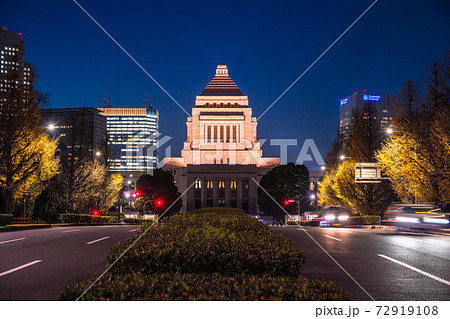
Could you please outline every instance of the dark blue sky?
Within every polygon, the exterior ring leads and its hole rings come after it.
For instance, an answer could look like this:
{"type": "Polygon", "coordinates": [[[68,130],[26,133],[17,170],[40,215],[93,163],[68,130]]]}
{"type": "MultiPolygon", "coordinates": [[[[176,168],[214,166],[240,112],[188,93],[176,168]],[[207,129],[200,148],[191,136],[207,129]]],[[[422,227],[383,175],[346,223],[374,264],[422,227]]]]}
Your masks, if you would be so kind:
{"type": "MultiPolygon", "coordinates": [[[[192,108],[195,98],[213,77],[217,63],[224,62],[228,66],[231,77],[248,97],[256,118],[374,1],[155,1],[154,1],[78,1],[188,112],[192,108]]],[[[406,79],[423,80],[429,65],[435,57],[442,58],[450,43],[450,6],[448,1],[379,0],[367,14],[284,96],[260,121],[258,127],[258,138],[297,138],[300,145],[289,147],[288,159],[295,162],[305,138],[313,138],[324,157],[338,130],[339,99],[363,89],[371,93],[396,94],[406,79]]],[[[14,1],[1,1],[0,8],[0,24],[8,26],[9,31],[23,34],[26,51],[26,60],[40,67],[39,88],[51,93],[51,107],[102,106],[105,89],[113,106],[142,106],[146,90],[152,97],[153,104],[160,112],[160,133],[174,137],[171,141],[173,154],[178,156],[186,135],[186,114],[141,70],[120,49],[73,1],[14,1]]],[[[270,147],[268,142],[262,147],[266,155],[279,155],[278,147],[270,147]]]]}

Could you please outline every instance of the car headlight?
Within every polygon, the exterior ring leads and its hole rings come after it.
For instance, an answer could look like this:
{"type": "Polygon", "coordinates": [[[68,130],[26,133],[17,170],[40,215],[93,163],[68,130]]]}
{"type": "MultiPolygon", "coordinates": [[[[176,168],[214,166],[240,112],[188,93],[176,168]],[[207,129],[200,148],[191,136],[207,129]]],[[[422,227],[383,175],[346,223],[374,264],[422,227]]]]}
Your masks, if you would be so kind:
{"type": "Polygon", "coordinates": [[[338,216],[338,220],[348,220],[349,218],[349,216],[347,215],[340,215],[342,216],[338,216]]]}
{"type": "Polygon", "coordinates": [[[445,219],[429,218],[424,218],[424,222],[428,223],[432,223],[447,224],[449,223],[449,220],[445,219]]]}
{"type": "Polygon", "coordinates": [[[398,222],[402,222],[415,223],[419,223],[419,219],[415,218],[407,217],[397,217],[394,219],[398,222]]]}
{"type": "Polygon", "coordinates": [[[323,217],[327,220],[334,220],[335,219],[335,215],[329,214],[330,215],[326,215],[323,217]]]}

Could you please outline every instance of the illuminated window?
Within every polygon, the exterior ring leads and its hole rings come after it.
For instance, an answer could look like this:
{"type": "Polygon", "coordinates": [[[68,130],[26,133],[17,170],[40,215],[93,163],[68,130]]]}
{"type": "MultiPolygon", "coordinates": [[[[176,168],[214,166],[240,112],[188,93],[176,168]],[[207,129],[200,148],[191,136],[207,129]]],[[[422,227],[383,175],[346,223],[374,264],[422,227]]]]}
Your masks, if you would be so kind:
{"type": "Polygon", "coordinates": [[[231,180],[230,184],[230,188],[232,189],[236,189],[237,187],[237,181],[235,180],[231,180]]]}
{"type": "Polygon", "coordinates": [[[201,180],[199,179],[195,181],[194,187],[197,189],[201,189],[202,185],[201,180]]]}
{"type": "Polygon", "coordinates": [[[219,180],[219,188],[223,189],[224,187],[225,189],[225,181],[223,180],[219,180]]]}
{"type": "Polygon", "coordinates": [[[212,180],[208,180],[207,183],[207,187],[208,189],[212,189],[213,187],[213,181],[212,180]]]}

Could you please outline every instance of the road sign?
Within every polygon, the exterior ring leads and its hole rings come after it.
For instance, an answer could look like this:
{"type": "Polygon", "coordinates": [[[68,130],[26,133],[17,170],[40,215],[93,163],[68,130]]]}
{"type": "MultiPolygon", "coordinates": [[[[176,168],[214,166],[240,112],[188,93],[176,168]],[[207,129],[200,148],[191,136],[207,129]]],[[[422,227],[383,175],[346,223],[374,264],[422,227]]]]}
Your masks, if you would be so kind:
{"type": "Polygon", "coordinates": [[[388,179],[388,177],[382,175],[381,171],[379,168],[378,163],[355,163],[355,182],[358,183],[380,183],[382,179],[388,179]]]}

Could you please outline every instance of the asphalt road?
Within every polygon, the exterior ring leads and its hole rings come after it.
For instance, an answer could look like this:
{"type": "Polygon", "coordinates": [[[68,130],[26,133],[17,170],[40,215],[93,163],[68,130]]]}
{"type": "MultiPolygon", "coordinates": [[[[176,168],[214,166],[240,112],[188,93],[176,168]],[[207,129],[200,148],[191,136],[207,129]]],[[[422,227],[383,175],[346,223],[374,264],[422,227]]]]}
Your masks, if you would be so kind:
{"type": "Polygon", "coordinates": [[[271,227],[273,233],[280,233],[291,239],[293,243],[303,251],[307,261],[304,265],[303,272],[304,277],[337,282],[347,289],[352,300],[401,301],[428,300],[450,300],[450,236],[445,236],[419,233],[403,232],[392,230],[380,230],[345,228],[308,228],[282,227],[271,227]]]}
{"type": "Polygon", "coordinates": [[[86,279],[95,274],[101,274],[106,268],[106,255],[114,243],[121,241],[135,234],[136,226],[126,225],[109,225],[105,226],[61,227],[0,233],[0,300],[54,300],[67,286],[72,285],[79,279],[86,279]]]}

